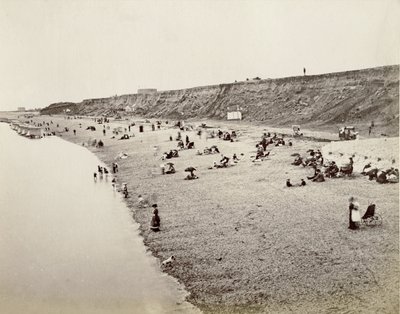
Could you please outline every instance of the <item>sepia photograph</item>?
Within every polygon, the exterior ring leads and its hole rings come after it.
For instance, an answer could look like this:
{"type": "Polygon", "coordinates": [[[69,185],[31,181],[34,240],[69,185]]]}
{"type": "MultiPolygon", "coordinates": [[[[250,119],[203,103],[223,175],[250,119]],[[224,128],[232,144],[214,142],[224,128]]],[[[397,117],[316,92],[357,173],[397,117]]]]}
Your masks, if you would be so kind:
{"type": "Polygon", "coordinates": [[[400,0],[0,0],[0,314],[393,314],[398,314],[400,298],[399,211],[399,126],[400,0]]]}

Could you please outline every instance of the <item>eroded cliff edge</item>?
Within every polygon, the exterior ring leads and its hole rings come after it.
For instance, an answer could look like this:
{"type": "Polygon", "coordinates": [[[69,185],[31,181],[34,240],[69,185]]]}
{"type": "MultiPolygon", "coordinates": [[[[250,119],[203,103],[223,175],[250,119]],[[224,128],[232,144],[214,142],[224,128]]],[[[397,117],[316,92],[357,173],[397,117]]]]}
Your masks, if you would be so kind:
{"type": "Polygon", "coordinates": [[[78,103],[64,102],[52,104],[41,111],[42,114],[53,114],[62,113],[64,109],[69,109],[71,114],[92,115],[106,114],[110,116],[125,113],[127,109],[137,115],[154,118],[184,119],[195,118],[225,119],[228,109],[241,108],[243,120],[264,122],[272,125],[309,124],[324,125],[332,125],[344,123],[358,124],[372,120],[387,126],[392,126],[398,133],[399,113],[399,65],[395,65],[367,69],[310,76],[303,76],[249,81],[159,92],[147,95],[143,94],[130,94],[106,98],[88,99],[78,103]]]}

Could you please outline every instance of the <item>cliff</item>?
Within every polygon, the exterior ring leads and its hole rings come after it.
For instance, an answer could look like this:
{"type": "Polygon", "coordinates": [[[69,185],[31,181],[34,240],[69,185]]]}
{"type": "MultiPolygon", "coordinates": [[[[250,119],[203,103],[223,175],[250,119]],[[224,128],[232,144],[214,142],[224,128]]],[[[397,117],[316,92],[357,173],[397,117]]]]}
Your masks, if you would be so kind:
{"type": "Polygon", "coordinates": [[[312,124],[360,123],[373,120],[388,125],[398,126],[399,118],[399,65],[367,69],[310,76],[302,76],[273,79],[259,80],[167,91],[162,91],[149,95],[136,94],[124,95],[107,98],[85,100],[79,103],[59,103],[53,104],[42,110],[41,114],[54,114],[61,113],[64,109],[69,108],[73,114],[92,115],[124,113],[127,106],[133,108],[135,114],[151,118],[163,118],[176,119],[199,118],[225,119],[228,107],[232,109],[240,106],[244,120],[255,121],[263,121],[271,125],[312,124]]]}

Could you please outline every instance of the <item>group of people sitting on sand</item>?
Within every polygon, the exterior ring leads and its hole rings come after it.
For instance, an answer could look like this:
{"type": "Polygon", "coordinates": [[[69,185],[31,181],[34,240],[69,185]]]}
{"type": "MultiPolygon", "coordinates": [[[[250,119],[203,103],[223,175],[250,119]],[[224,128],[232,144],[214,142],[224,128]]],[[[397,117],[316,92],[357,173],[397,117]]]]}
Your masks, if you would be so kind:
{"type": "MultiPolygon", "coordinates": [[[[326,175],[326,171],[322,171],[320,167],[324,166],[323,165],[324,159],[322,154],[320,150],[315,151],[311,149],[307,151],[308,156],[304,157],[302,157],[298,154],[293,154],[296,156],[294,162],[293,160],[292,165],[296,165],[297,166],[301,165],[304,167],[311,167],[314,171],[314,172],[311,176],[307,176],[307,179],[312,181],[315,182],[323,182],[325,181],[325,177],[324,172],[325,172],[326,175]]],[[[333,166],[330,168],[333,169],[333,166]]]]}
{"type": "Polygon", "coordinates": [[[327,167],[325,169],[325,176],[329,178],[334,178],[338,176],[340,170],[335,161],[330,161],[332,162],[328,162],[327,167]]]}
{"type": "MultiPolygon", "coordinates": [[[[168,174],[172,174],[176,173],[176,170],[174,165],[172,162],[168,162],[168,163],[160,165],[162,175],[168,174]]],[[[195,168],[190,166],[191,167],[186,168],[185,171],[190,173],[183,179],[188,180],[198,179],[198,177],[193,172],[197,170],[195,168]]]]}
{"type": "Polygon", "coordinates": [[[161,168],[161,172],[164,176],[164,174],[172,174],[176,173],[176,171],[173,163],[171,162],[169,162],[164,165],[165,164],[161,164],[160,166],[161,168]],[[166,166],[168,167],[166,168],[165,166],[166,166]]]}
{"type": "MultiPolygon", "coordinates": [[[[218,138],[222,139],[226,141],[230,141],[233,142],[237,137],[236,131],[234,131],[234,130],[230,132],[228,131],[223,131],[219,129],[218,128],[217,134],[218,138]]],[[[213,138],[215,137],[214,130],[211,134],[211,137],[213,138]]]]}
{"type": "MultiPolygon", "coordinates": [[[[271,132],[264,132],[262,136],[261,135],[261,140],[256,145],[257,151],[255,156],[252,160],[252,162],[262,161],[267,157],[270,155],[270,151],[266,151],[268,146],[285,146],[286,144],[282,134],[282,137],[278,137],[277,133],[273,133],[275,134],[271,136],[271,132]]],[[[288,140],[288,146],[292,146],[292,142],[288,140]]]]}
{"type": "Polygon", "coordinates": [[[194,146],[194,142],[189,141],[184,144],[185,143],[181,140],[179,140],[177,146],[180,150],[187,149],[192,149],[196,146],[194,146]]]}
{"type": "MultiPolygon", "coordinates": [[[[302,165],[305,167],[312,167],[314,170],[314,174],[307,178],[315,182],[323,182],[325,177],[330,178],[335,178],[352,175],[354,170],[354,161],[353,156],[349,157],[349,162],[339,167],[335,161],[329,161],[324,165],[324,159],[320,151],[308,150],[309,156],[303,158],[297,153],[292,165],[302,165]]],[[[399,183],[399,170],[393,167],[383,170],[368,163],[364,167],[361,173],[363,175],[368,176],[369,180],[377,180],[375,181],[382,184],[387,183],[399,183]]]]}
{"type": "Polygon", "coordinates": [[[226,168],[230,166],[232,166],[240,161],[240,160],[235,152],[232,157],[233,158],[230,158],[223,154],[221,154],[221,160],[220,158],[219,162],[215,161],[213,162],[213,166],[211,167],[209,167],[209,169],[218,168],[226,168]]]}
{"type": "Polygon", "coordinates": [[[180,157],[179,156],[178,150],[174,149],[173,149],[168,152],[164,152],[163,156],[160,158],[163,160],[168,159],[180,157]]]}
{"type": "Polygon", "coordinates": [[[217,146],[215,145],[210,146],[212,147],[205,147],[202,153],[201,151],[200,153],[199,149],[196,153],[196,155],[204,155],[202,154],[206,155],[220,153],[220,152],[217,146]]]}
{"type": "Polygon", "coordinates": [[[257,146],[256,144],[257,150],[255,157],[252,160],[252,162],[261,161],[265,160],[263,159],[269,156],[270,152],[271,151],[266,152],[262,145],[258,144],[257,146]]]}
{"type": "Polygon", "coordinates": [[[296,156],[294,161],[293,161],[292,165],[297,165],[295,166],[301,165],[305,167],[307,166],[311,166],[311,167],[319,165],[323,165],[324,159],[320,150],[315,151],[311,149],[307,151],[308,156],[305,157],[301,157],[299,153],[292,154],[296,156]]]}
{"type": "MultiPolygon", "coordinates": [[[[286,144],[283,135],[280,137],[278,137],[277,133],[273,133],[275,134],[271,136],[271,133],[269,132],[264,132],[261,138],[261,140],[256,146],[256,147],[261,146],[265,152],[266,150],[266,149],[269,145],[278,146],[285,146],[286,144]]],[[[292,142],[290,141],[288,141],[288,146],[292,146],[292,142]]]]}
{"type": "Polygon", "coordinates": [[[315,165],[314,167],[314,174],[311,176],[307,176],[307,179],[312,181],[313,182],[324,182],[325,180],[324,174],[321,171],[321,169],[318,169],[315,165]]]}
{"type": "MultiPolygon", "coordinates": [[[[187,135],[186,134],[185,144],[182,139],[182,135],[180,131],[178,131],[176,139],[177,142],[178,140],[177,146],[179,150],[188,149],[192,149],[195,147],[194,142],[189,140],[189,136],[187,135]]],[[[173,139],[172,136],[169,137],[170,141],[174,140],[173,139]]]]}
{"type": "Polygon", "coordinates": [[[224,132],[220,138],[221,138],[226,141],[231,141],[232,143],[237,136],[235,131],[230,132],[232,133],[226,132],[224,132]]]}
{"type": "Polygon", "coordinates": [[[369,180],[373,180],[375,179],[378,183],[382,184],[389,183],[398,183],[399,181],[399,170],[392,167],[388,169],[384,170],[380,170],[376,167],[372,167],[370,162],[366,165],[365,165],[361,173],[362,174],[369,177],[369,180]]]}
{"type": "Polygon", "coordinates": [[[349,162],[340,167],[339,168],[335,161],[329,161],[324,164],[324,159],[320,151],[309,150],[310,155],[304,158],[298,155],[292,164],[295,165],[302,165],[305,167],[312,167],[314,170],[314,174],[307,178],[315,182],[321,182],[325,181],[325,178],[336,178],[346,176],[351,176],[353,172],[353,166],[354,162],[353,157],[349,157],[349,162]]]}

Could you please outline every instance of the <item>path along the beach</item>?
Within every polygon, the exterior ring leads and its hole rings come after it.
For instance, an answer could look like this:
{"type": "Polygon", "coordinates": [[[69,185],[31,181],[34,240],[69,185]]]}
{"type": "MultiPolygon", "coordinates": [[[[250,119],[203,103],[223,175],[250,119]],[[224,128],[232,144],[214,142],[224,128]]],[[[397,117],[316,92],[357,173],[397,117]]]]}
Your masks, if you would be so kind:
{"type": "Polygon", "coordinates": [[[2,149],[0,156],[0,303],[0,313],[183,313],[198,312],[188,303],[184,302],[185,290],[174,280],[160,271],[155,258],[148,254],[138,233],[138,225],[133,222],[119,194],[112,191],[110,178],[93,182],[93,172],[97,170],[98,159],[86,149],[54,137],[40,140],[29,140],[18,135],[5,124],[0,124],[0,138],[2,149]]]}

